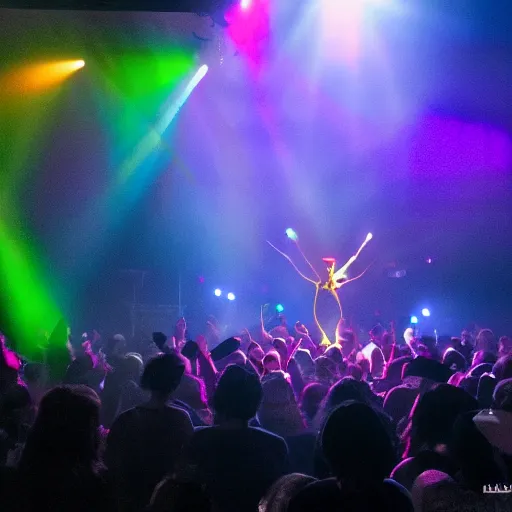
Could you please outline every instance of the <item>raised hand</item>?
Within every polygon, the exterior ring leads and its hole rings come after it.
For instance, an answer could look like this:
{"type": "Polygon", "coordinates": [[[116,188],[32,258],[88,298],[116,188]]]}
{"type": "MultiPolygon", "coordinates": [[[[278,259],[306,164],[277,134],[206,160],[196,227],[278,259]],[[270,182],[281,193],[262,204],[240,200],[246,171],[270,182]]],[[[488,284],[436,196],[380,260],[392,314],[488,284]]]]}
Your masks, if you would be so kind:
{"type": "Polygon", "coordinates": [[[299,321],[298,320],[295,324],[295,329],[298,334],[302,336],[308,336],[309,338],[309,332],[307,328],[299,321]]]}
{"type": "Polygon", "coordinates": [[[199,335],[196,340],[196,342],[200,351],[204,354],[206,355],[208,354],[207,341],[205,336],[201,335],[199,335]]]}

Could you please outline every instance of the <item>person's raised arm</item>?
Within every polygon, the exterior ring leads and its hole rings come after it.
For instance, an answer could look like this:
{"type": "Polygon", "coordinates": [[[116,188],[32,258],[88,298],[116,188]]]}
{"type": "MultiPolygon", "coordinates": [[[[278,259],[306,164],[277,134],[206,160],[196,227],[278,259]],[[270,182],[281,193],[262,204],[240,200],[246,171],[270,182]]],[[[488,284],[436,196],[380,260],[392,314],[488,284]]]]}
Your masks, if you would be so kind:
{"type": "Polygon", "coordinates": [[[297,321],[295,325],[295,329],[297,333],[302,339],[301,344],[302,348],[310,350],[312,356],[315,357],[318,350],[318,347],[313,341],[309,334],[308,330],[301,322],[297,321]]]}
{"type": "Polygon", "coordinates": [[[198,366],[198,374],[203,380],[205,384],[208,402],[211,403],[215,389],[217,371],[208,351],[206,339],[204,336],[200,335],[197,339],[198,351],[198,356],[197,360],[198,366]]]}

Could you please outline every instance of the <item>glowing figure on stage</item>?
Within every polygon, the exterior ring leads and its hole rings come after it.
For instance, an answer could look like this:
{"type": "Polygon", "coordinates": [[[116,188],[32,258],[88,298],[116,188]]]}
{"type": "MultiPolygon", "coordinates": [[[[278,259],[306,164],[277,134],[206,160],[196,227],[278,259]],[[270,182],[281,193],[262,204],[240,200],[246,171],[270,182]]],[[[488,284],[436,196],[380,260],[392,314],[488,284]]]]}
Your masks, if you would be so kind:
{"type": "Polygon", "coordinates": [[[318,320],[317,311],[317,305],[319,293],[321,289],[329,291],[335,299],[338,305],[340,314],[340,321],[343,317],[342,306],[337,292],[341,287],[362,277],[367,269],[357,276],[353,278],[349,279],[347,273],[350,267],[357,259],[364,248],[373,237],[371,233],[368,234],[365,240],[356,253],[340,268],[336,271],[336,260],[333,258],[324,258],[323,261],[329,265],[327,269],[328,274],[326,282],[324,282],[314,267],[304,254],[299,244],[299,239],[297,233],[289,227],[286,231],[288,238],[294,242],[305,261],[315,275],[316,280],[308,277],[301,272],[289,256],[275,247],[272,243],[268,242],[270,246],[289,261],[295,270],[302,278],[315,286],[315,293],[313,305],[313,314],[315,322],[322,336],[321,345],[329,345],[332,343],[318,320]]]}

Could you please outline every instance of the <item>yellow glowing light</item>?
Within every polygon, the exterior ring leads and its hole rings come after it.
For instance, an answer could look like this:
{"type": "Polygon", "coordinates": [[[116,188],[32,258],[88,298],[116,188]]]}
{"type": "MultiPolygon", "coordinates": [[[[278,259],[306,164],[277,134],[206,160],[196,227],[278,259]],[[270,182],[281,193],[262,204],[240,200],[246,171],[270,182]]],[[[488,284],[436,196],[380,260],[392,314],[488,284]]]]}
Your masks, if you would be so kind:
{"type": "Polygon", "coordinates": [[[35,94],[46,90],[61,83],[72,74],[85,66],[84,60],[66,60],[32,64],[16,69],[9,73],[4,77],[0,79],[0,86],[3,93],[14,95],[25,94],[35,94]]]}
{"type": "Polygon", "coordinates": [[[289,256],[277,248],[269,242],[266,242],[287,260],[288,260],[300,277],[309,282],[315,286],[315,294],[313,302],[313,315],[316,325],[322,336],[321,345],[330,345],[331,342],[326,332],[323,328],[318,318],[317,310],[317,306],[320,290],[323,289],[329,291],[334,298],[338,306],[340,315],[340,322],[343,317],[342,305],[337,291],[342,287],[358,279],[364,275],[367,269],[354,278],[348,279],[347,272],[350,267],[358,258],[364,248],[373,237],[372,233],[368,233],[365,240],[359,248],[357,252],[340,269],[336,271],[336,261],[332,260],[331,266],[328,269],[328,279],[324,282],[312,264],[305,255],[300,247],[296,233],[294,238],[288,237],[293,240],[304,260],[315,275],[317,280],[310,278],[303,274],[289,256]]]}

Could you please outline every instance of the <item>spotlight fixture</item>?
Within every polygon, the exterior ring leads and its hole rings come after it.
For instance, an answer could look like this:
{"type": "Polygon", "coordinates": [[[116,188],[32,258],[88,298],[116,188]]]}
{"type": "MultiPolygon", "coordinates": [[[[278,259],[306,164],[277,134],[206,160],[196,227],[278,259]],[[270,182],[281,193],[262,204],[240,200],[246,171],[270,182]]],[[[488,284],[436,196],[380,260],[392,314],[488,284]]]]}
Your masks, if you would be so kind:
{"type": "Polygon", "coordinates": [[[422,308],[422,315],[425,317],[430,317],[431,315],[431,313],[429,309],[428,308],[424,308],[423,310],[422,308]]]}
{"type": "Polygon", "coordinates": [[[410,317],[410,324],[414,325],[418,324],[418,317],[413,315],[413,316],[410,317]]]}
{"type": "Polygon", "coordinates": [[[221,297],[222,293],[223,292],[219,289],[215,289],[214,294],[217,297],[221,297]]]}
{"type": "Polygon", "coordinates": [[[234,301],[236,298],[234,294],[230,292],[230,293],[227,294],[227,299],[230,301],[234,301]]]}
{"type": "Polygon", "coordinates": [[[281,304],[277,304],[276,307],[276,312],[279,313],[279,314],[284,312],[284,306],[281,304]]]}

